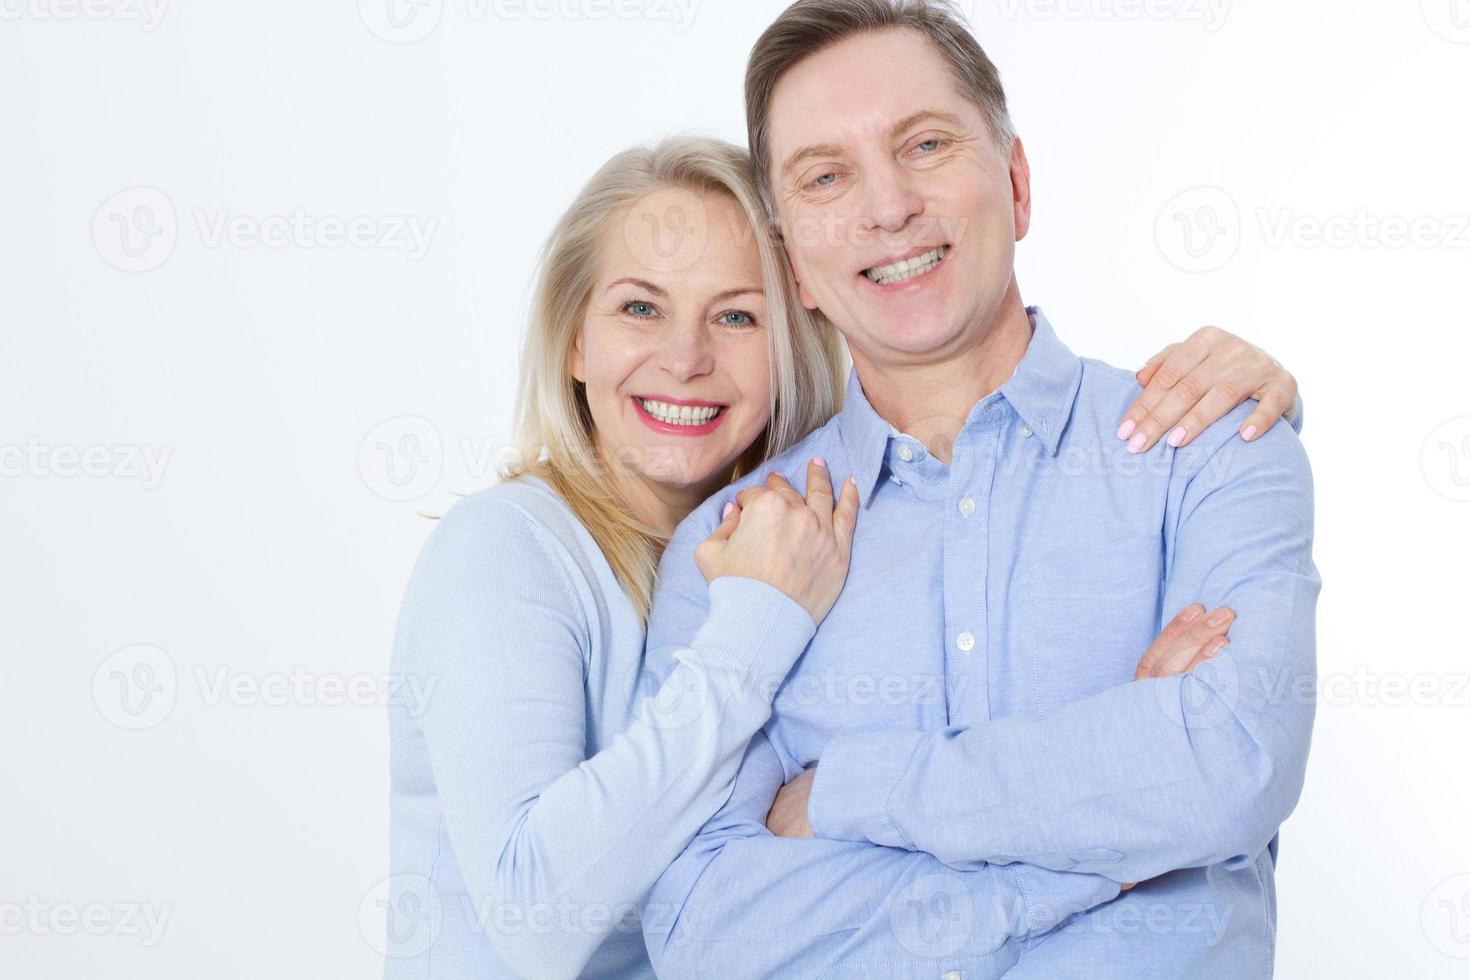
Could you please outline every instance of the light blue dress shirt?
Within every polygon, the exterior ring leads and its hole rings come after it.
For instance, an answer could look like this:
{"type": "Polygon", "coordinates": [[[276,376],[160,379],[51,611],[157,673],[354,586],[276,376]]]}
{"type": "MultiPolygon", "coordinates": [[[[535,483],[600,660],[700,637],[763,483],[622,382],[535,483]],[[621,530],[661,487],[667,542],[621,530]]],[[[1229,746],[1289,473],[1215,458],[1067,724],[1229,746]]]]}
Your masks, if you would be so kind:
{"type": "Polygon", "coordinates": [[[846,589],[776,696],[772,718],[749,745],[730,799],[653,887],[645,933],[655,970],[667,977],[865,976],[964,977],[1269,977],[1274,959],[1276,833],[1301,793],[1314,710],[1314,609],[1320,583],[1311,558],[1313,498],[1308,463],[1295,431],[1278,425],[1247,445],[1235,431],[1251,407],[1242,406],[1180,450],[1165,445],[1131,456],[1113,430],[1140,390],[1131,374],[1072,354],[1034,307],[1032,340],[1012,379],[970,411],[947,466],[875,414],[854,373],[841,414],[797,446],[703,505],[681,525],[664,557],[648,642],[651,667],[691,638],[708,611],[707,591],[692,556],[733,494],[777,469],[803,490],[808,457],[825,456],[835,484],[853,473],[862,499],[846,589]],[[1229,647],[1188,675],[1132,682],[1137,661],[1167,621],[1193,601],[1237,610],[1229,647]],[[819,762],[809,808],[815,839],[774,838],[763,822],[779,786],[819,762]]]}
{"type": "Polygon", "coordinates": [[[394,647],[394,670],[427,696],[390,706],[392,779],[385,977],[389,980],[460,980],[464,978],[653,977],[642,938],[639,903],[650,885],[727,798],[747,741],[770,716],[769,697],[730,697],[728,684],[759,676],[784,677],[816,628],[803,607],[764,582],[724,577],[709,586],[706,613],[660,686],[643,666],[644,633],[636,611],[592,537],[553,490],[536,478],[503,483],[457,502],[436,526],[416,564],[404,600],[394,647]]]}

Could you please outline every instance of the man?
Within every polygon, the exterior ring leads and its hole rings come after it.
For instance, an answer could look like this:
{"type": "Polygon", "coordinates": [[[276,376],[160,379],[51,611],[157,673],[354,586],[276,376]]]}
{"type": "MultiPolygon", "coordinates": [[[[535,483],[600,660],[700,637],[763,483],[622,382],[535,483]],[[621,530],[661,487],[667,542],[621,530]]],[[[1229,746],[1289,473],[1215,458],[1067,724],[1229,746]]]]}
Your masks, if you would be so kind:
{"type": "Polygon", "coordinates": [[[655,969],[667,976],[1270,976],[1274,953],[1276,832],[1301,793],[1313,713],[1315,574],[1309,465],[1294,433],[1277,426],[1248,445],[1236,434],[1244,407],[1176,449],[1165,443],[1133,456],[1110,426],[1139,394],[1133,375],[1071,354],[1039,311],[1023,305],[1012,261],[1031,219],[1029,171],[993,65],[947,9],[921,0],[801,0],[758,41],[746,78],[750,143],[806,304],[825,313],[845,336],[855,365],[842,414],[792,450],[709,501],[682,524],[665,555],[647,645],[653,664],[688,642],[706,615],[706,591],[694,547],[765,493],[801,502],[806,460],[823,457],[835,485],[851,474],[861,498],[847,587],[776,697],[771,721],[749,746],[730,798],[649,893],[644,932],[655,969]],[[1136,665],[1162,624],[1195,602],[1235,610],[1229,645],[1188,658],[1188,666],[1136,665]]]}

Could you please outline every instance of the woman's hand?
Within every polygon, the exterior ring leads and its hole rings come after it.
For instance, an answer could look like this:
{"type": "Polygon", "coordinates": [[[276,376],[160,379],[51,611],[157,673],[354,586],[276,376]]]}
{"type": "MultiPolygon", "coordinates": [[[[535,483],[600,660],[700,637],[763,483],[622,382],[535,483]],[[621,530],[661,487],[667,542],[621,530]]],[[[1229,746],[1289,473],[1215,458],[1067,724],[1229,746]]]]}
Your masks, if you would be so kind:
{"type": "Polygon", "coordinates": [[[1131,453],[1145,452],[1166,435],[1171,446],[1185,446],[1206,428],[1249,397],[1260,401],[1255,410],[1240,427],[1241,436],[1248,442],[1267,430],[1295,406],[1298,388],[1296,379],[1266,352],[1219,328],[1206,326],[1182,343],[1170,345],[1150,359],[1135,377],[1146,388],[1127,413],[1117,435],[1127,442],[1131,453]]]}
{"type": "Polygon", "coordinates": [[[764,485],[744,489],[726,509],[721,525],[695,549],[695,561],[708,582],[725,575],[754,578],[772,585],[803,606],[819,625],[836,601],[845,583],[858,508],[858,494],[851,476],[844,482],[840,501],[835,501],[826,462],[817,457],[809,463],[805,499],[778,472],[769,475],[764,485]]]}

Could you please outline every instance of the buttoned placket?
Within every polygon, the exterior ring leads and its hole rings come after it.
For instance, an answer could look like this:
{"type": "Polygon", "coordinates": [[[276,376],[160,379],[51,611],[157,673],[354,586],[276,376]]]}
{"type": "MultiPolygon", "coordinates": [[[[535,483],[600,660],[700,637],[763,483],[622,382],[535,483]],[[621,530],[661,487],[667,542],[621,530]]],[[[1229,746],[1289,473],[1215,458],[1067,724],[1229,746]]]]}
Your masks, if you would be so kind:
{"type": "Polygon", "coordinates": [[[989,501],[995,466],[995,443],[1000,421],[1000,409],[993,403],[956,435],[950,466],[950,477],[944,501],[943,570],[946,639],[945,662],[945,689],[946,724],[989,716],[988,676],[990,656],[988,608],[985,602],[989,560],[989,501]]]}

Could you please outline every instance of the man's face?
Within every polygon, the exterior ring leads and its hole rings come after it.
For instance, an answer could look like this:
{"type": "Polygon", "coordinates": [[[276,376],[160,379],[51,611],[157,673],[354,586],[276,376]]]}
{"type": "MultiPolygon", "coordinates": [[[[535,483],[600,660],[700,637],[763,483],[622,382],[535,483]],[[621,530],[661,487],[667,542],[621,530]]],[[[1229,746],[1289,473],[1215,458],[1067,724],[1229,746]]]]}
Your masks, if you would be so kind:
{"type": "Polygon", "coordinates": [[[773,93],[770,111],[771,183],[785,240],[805,305],[825,311],[847,338],[855,356],[882,363],[923,363],[968,346],[985,333],[1012,282],[1015,245],[1029,224],[1029,177],[1018,141],[1014,155],[998,149],[980,109],[959,93],[947,65],[928,41],[912,31],[895,29],[849,38],[799,62],[783,76],[773,93]]]}

